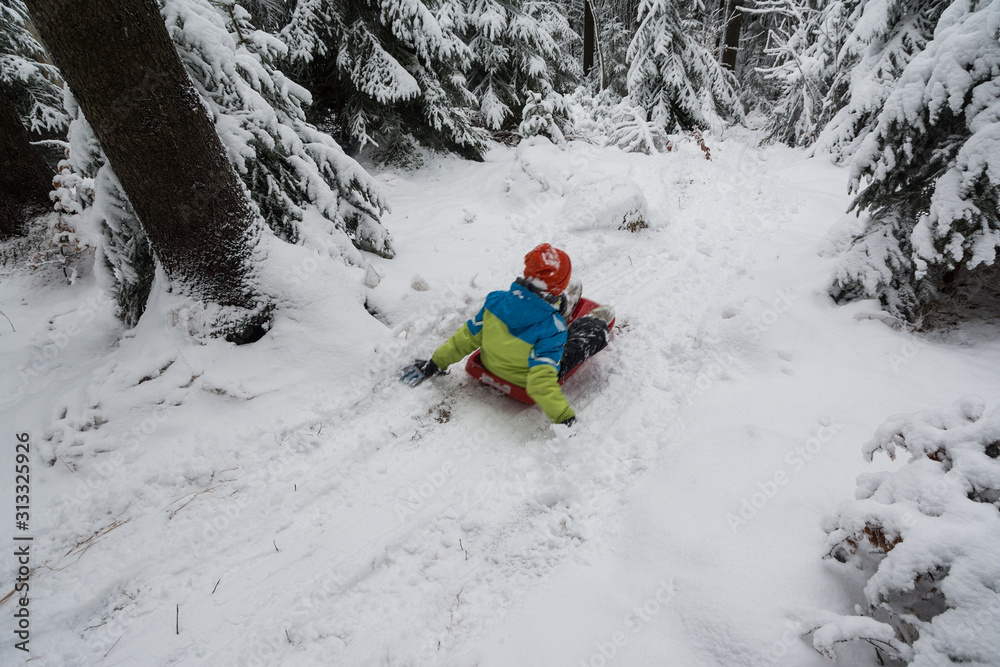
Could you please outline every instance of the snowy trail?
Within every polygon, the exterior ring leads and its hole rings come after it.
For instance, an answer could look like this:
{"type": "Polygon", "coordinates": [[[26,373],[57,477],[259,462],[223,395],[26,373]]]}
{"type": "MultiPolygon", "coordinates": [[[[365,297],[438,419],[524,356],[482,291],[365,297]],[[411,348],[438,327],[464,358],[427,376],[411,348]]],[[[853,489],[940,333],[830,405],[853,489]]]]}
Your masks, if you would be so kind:
{"type": "MultiPolygon", "coordinates": [[[[38,431],[39,448],[60,460],[51,469],[35,463],[46,488],[37,546],[36,607],[36,664],[577,665],[581,664],[825,665],[788,627],[795,604],[844,603],[844,591],[828,581],[812,545],[821,540],[817,516],[853,489],[857,445],[884,408],[874,400],[940,361],[931,347],[894,378],[870,372],[871,391],[844,392],[850,378],[904,343],[896,331],[852,322],[853,309],[835,309],[821,296],[824,261],[814,249],[846,203],[839,172],[786,149],[756,149],[728,140],[707,160],[693,144],[657,158],[575,145],[568,154],[543,144],[496,150],[482,165],[439,158],[417,173],[380,175],[395,211],[387,220],[400,253],[392,261],[370,258],[378,286],[362,286],[364,271],[312,260],[301,248],[272,248],[274,282],[285,315],[270,334],[254,346],[196,345],[155,318],[178,312],[169,299],[157,304],[131,340],[106,353],[111,322],[73,342],[93,358],[62,365],[47,377],[46,394],[12,416],[38,431]],[[528,249],[544,240],[567,249],[587,296],[616,305],[619,326],[613,343],[568,382],[565,390],[581,419],[572,437],[550,427],[541,412],[494,395],[456,368],[413,391],[391,378],[397,368],[430,352],[477,310],[487,292],[508,286],[528,249]],[[825,448],[827,470],[806,466],[748,527],[732,530],[726,518],[782,464],[786,451],[820,428],[831,414],[844,449],[825,448]],[[650,229],[626,232],[606,212],[632,201],[641,190],[650,229]],[[852,421],[844,401],[863,406],[852,421]]],[[[45,335],[40,327],[19,341],[29,347],[45,335]]],[[[919,400],[929,389],[913,386],[906,395],[919,400]]],[[[844,664],[874,665],[868,653],[844,664]]]]}
{"type": "MultiPolygon", "coordinates": [[[[338,551],[316,546],[342,563],[354,559],[370,572],[334,573],[338,595],[312,606],[311,613],[326,620],[328,634],[341,639],[323,642],[324,633],[304,634],[305,654],[319,661],[326,654],[345,664],[361,664],[383,651],[387,663],[420,664],[436,659],[452,646],[460,648],[474,633],[495,623],[525,593],[565,561],[592,558],[603,548],[589,543],[614,525],[624,491],[657,459],[666,432],[698,365],[695,352],[678,367],[677,354],[648,358],[662,337],[661,327],[692,338],[702,313],[705,291],[676,288],[698,270],[716,277],[708,289],[722,291],[742,265],[719,271],[724,253],[713,263],[710,252],[683,252],[698,245],[705,233],[698,218],[718,211],[694,212],[691,227],[669,226],[669,243],[683,250],[665,258],[633,244],[635,259],[615,253],[587,265],[588,294],[618,294],[616,304],[628,323],[612,347],[566,389],[585,421],[580,433],[567,440],[552,435],[539,415],[489,394],[456,370],[435,387],[414,392],[393,386],[370,402],[355,429],[362,434],[404,403],[419,450],[399,449],[405,437],[363,461],[368,474],[362,484],[354,477],[341,492],[344,500],[363,498],[363,507],[337,511],[340,526],[368,525],[355,536],[333,530],[338,551]],[[357,640],[364,628],[377,624],[385,630],[384,646],[357,640]],[[399,650],[399,636],[408,638],[409,650],[399,650]],[[643,386],[636,400],[635,382],[643,386]],[[417,595],[399,594],[410,587],[417,595]],[[432,423],[426,431],[419,421],[432,423]]],[[[712,232],[718,240],[720,226],[733,235],[720,240],[729,246],[746,226],[721,223],[712,232]]],[[[535,242],[527,237],[516,244],[517,252],[535,242]]],[[[295,582],[283,581],[277,588],[295,587],[295,582]]],[[[303,595],[316,583],[307,579],[303,595]]]]}
{"type": "MultiPolygon", "coordinates": [[[[677,289],[712,258],[690,250],[699,244],[706,223],[693,216],[691,226],[667,225],[668,244],[679,249],[666,257],[629,239],[602,238],[575,255],[591,296],[615,300],[624,328],[615,344],[578,377],[566,392],[586,417],[581,432],[568,442],[554,440],[540,415],[473,387],[459,368],[429,391],[413,392],[380,382],[356,403],[363,410],[336,417],[343,404],[285,427],[281,444],[311,454],[307,472],[304,464],[280,465],[276,473],[244,477],[237,466],[189,475],[190,492],[165,505],[173,533],[186,539],[135,546],[135,539],[157,522],[148,515],[162,496],[142,493],[128,507],[128,522],[106,535],[129,545],[129,560],[140,562],[188,562],[185,587],[172,593],[194,635],[190,650],[150,650],[149,636],[158,632],[141,620],[125,624],[113,610],[100,613],[81,637],[97,653],[117,643],[107,663],[129,664],[142,650],[153,662],[200,659],[269,662],[289,642],[317,660],[336,655],[345,664],[361,664],[377,655],[370,639],[359,641],[371,627],[382,626],[387,649],[416,632],[408,652],[386,656],[389,661],[424,662],[494,622],[515,599],[564,560],[586,550],[589,537],[612,518],[623,489],[651,463],[678,396],[667,386],[696,368],[674,369],[676,361],[662,355],[651,367],[648,353],[662,336],[657,327],[691,332],[703,292],[677,289]],[[240,614],[240,633],[228,635],[218,621],[253,604],[273,612],[259,618],[240,614]],[[252,548],[239,526],[246,522],[264,529],[272,539],[258,539],[252,548]],[[654,399],[638,403],[633,399],[636,379],[653,390],[654,399]],[[265,488],[270,496],[244,503],[226,501],[265,488]],[[272,489],[291,484],[298,501],[272,489]],[[431,595],[399,595],[408,585],[431,595]],[[463,612],[457,620],[451,605],[462,597],[463,612]],[[427,626],[414,631],[413,618],[427,619],[427,626]],[[598,456],[579,456],[594,445],[598,456]],[[318,572],[302,563],[323,562],[318,572]]],[[[511,165],[504,160],[467,171],[468,186],[452,189],[462,195],[432,199],[435,210],[482,205],[483,177],[497,192],[511,165]]],[[[512,261],[489,261],[488,281],[501,288],[540,230],[505,234],[512,261]]],[[[137,567],[120,571],[122,595],[139,598],[144,585],[165,591],[173,573],[154,574],[137,567]]],[[[432,221],[418,218],[426,184],[419,183],[411,198],[398,194],[394,204],[414,217],[417,230],[432,221]]],[[[461,253],[494,236],[501,219],[478,234],[464,234],[461,253]]],[[[431,330],[439,339],[464,320],[452,316],[445,325],[430,321],[431,330]]],[[[124,607],[142,619],[150,606],[138,600],[124,607]]],[[[546,222],[555,238],[560,235],[558,213],[546,222]]],[[[444,237],[420,235],[421,243],[444,243],[444,237]]],[[[74,569],[96,575],[80,558],[74,569]]],[[[268,427],[260,427],[248,439],[261,439],[268,427]]],[[[86,650],[68,645],[64,657],[86,650]]]]}

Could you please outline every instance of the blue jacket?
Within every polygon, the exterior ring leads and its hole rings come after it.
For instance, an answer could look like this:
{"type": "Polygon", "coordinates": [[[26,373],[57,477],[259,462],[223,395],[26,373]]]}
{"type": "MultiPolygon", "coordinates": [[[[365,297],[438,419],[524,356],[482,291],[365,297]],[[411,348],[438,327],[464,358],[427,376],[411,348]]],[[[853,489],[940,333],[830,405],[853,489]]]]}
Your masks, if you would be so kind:
{"type": "Polygon", "coordinates": [[[557,307],[544,299],[521,282],[515,281],[508,291],[497,291],[490,293],[480,311],[434,353],[432,359],[439,368],[444,368],[460,360],[477,348],[481,348],[482,362],[491,372],[508,381],[524,387],[529,395],[555,423],[559,423],[574,416],[558,382],[558,374],[567,336],[567,327],[557,307]]]}

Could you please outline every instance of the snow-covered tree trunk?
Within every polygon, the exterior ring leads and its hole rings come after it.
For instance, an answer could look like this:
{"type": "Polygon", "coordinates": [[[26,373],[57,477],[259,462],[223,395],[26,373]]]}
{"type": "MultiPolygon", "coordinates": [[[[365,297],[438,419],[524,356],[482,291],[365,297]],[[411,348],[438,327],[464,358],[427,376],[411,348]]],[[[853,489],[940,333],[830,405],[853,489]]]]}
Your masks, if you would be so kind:
{"type": "Polygon", "coordinates": [[[4,85],[0,84],[0,239],[21,235],[31,218],[51,208],[48,194],[52,187],[52,173],[40,155],[31,144],[27,130],[22,124],[4,85]]]}
{"type": "Polygon", "coordinates": [[[36,25],[91,126],[147,234],[154,251],[169,278],[191,296],[220,305],[251,309],[258,306],[250,283],[251,258],[262,224],[227,156],[203,104],[181,64],[154,0],[115,0],[100,4],[32,0],[27,4],[36,25]]]}
{"type": "Polygon", "coordinates": [[[743,21],[743,14],[742,10],[743,0],[729,0],[724,35],[724,41],[721,61],[724,67],[730,71],[735,71],[743,21]]]}

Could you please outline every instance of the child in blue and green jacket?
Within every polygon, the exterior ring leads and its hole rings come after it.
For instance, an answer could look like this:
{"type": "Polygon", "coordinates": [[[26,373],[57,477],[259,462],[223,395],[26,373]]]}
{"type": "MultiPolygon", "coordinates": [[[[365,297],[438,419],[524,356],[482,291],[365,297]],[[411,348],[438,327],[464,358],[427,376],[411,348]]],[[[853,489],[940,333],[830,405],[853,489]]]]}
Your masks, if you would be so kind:
{"type": "Polygon", "coordinates": [[[542,243],[526,255],[524,276],[514,281],[509,290],[490,293],[477,315],[466,323],[426,361],[420,360],[403,370],[402,380],[413,387],[480,348],[483,365],[497,376],[523,387],[553,422],[570,425],[575,421],[575,413],[564,396],[559,380],[587,358],[606,347],[609,337],[609,324],[614,316],[611,306],[600,306],[567,326],[565,321],[575,308],[580,296],[579,282],[570,286],[571,262],[566,252],[542,243]]]}

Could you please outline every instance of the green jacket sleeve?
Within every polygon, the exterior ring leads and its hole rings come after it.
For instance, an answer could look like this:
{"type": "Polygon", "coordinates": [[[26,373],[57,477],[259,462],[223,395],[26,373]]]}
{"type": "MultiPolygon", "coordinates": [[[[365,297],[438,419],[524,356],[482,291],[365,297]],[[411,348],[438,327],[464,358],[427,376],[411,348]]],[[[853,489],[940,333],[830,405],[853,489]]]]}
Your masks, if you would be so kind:
{"type": "Polygon", "coordinates": [[[457,362],[480,347],[482,338],[482,329],[476,335],[471,332],[466,323],[445,343],[436,350],[431,359],[437,367],[443,370],[452,364],[457,362]]]}
{"type": "Polygon", "coordinates": [[[554,423],[560,423],[576,415],[569,405],[558,383],[558,373],[554,367],[543,363],[532,368],[528,372],[526,389],[528,394],[543,410],[554,423]]]}

